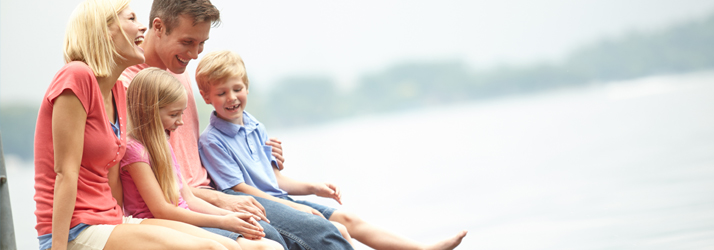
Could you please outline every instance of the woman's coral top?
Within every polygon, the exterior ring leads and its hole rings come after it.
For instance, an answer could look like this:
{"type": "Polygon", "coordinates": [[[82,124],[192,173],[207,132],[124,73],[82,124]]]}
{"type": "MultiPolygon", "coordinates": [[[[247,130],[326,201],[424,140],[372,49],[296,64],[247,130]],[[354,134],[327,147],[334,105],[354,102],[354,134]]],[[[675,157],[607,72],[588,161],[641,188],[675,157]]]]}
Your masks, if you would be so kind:
{"type": "Polygon", "coordinates": [[[92,71],[87,65],[81,62],[69,62],[55,76],[42,101],[37,121],[34,144],[35,162],[35,194],[37,225],[38,236],[51,233],[54,186],[56,174],[54,170],[54,154],[52,128],[52,117],[54,100],[65,90],[72,91],[80,101],[87,114],[87,120],[85,125],[83,150],[78,179],[76,204],[71,221],[71,228],[80,223],[91,225],[106,224],[121,224],[123,214],[116,201],[112,196],[108,180],[108,169],[121,161],[126,149],[126,90],[120,82],[113,87],[112,91],[120,126],[120,139],[115,135],[109,122],[114,122],[113,117],[107,117],[103,100],[97,80],[92,71]]]}

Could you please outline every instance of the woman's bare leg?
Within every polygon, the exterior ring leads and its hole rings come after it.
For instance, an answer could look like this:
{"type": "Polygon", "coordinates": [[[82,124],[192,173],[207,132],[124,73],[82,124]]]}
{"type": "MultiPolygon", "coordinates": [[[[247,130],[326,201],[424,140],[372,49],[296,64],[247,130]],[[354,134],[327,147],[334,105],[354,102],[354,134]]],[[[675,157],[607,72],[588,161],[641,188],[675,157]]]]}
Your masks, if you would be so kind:
{"type": "Polygon", "coordinates": [[[355,214],[336,210],[330,218],[330,221],[338,222],[346,227],[350,235],[362,243],[374,249],[384,250],[391,249],[414,249],[437,250],[448,250],[453,249],[460,244],[468,231],[463,231],[452,237],[430,245],[420,243],[401,237],[383,229],[377,227],[364,221],[355,214]]]}
{"type": "Polygon", "coordinates": [[[263,238],[259,240],[249,240],[242,237],[237,238],[237,242],[243,249],[250,250],[284,250],[283,246],[280,244],[274,241],[270,240],[266,238],[263,238]]]}
{"type": "Polygon", "coordinates": [[[115,227],[110,236],[105,246],[104,250],[125,249],[209,249],[224,250],[228,249],[214,240],[198,237],[169,228],[161,226],[150,225],[122,224],[115,227]]]}
{"type": "Polygon", "coordinates": [[[140,224],[122,224],[117,226],[112,232],[105,248],[108,249],[217,249],[240,250],[240,246],[234,241],[228,238],[212,233],[200,228],[184,223],[175,221],[155,219],[146,219],[140,224]]]}

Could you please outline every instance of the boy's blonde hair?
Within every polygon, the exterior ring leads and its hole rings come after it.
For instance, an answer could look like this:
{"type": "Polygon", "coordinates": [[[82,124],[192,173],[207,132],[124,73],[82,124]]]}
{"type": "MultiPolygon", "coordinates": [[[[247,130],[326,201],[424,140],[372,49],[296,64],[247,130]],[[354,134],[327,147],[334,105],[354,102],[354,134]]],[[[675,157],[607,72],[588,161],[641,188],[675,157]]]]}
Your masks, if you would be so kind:
{"type": "Polygon", "coordinates": [[[241,78],[247,90],[249,87],[249,82],[246,69],[243,60],[237,53],[227,50],[222,50],[209,53],[204,56],[199,63],[196,70],[196,82],[201,92],[206,94],[210,92],[211,87],[224,81],[228,78],[235,77],[241,78]]]}
{"type": "Polygon", "coordinates": [[[130,44],[134,42],[128,38],[118,21],[118,14],[129,6],[130,0],[86,0],[77,6],[73,12],[67,25],[64,41],[64,54],[65,64],[74,61],[81,61],[87,64],[92,70],[96,77],[106,77],[111,73],[111,69],[116,65],[115,59],[122,58],[116,50],[115,45],[115,41],[112,41],[109,26],[115,23],[119,24],[119,29],[130,44]]]}
{"type": "Polygon", "coordinates": [[[176,176],[169,146],[160,116],[160,109],[183,98],[187,98],[185,88],[173,75],[162,69],[152,67],[140,71],[132,80],[127,91],[127,109],[130,126],[130,135],[144,146],[149,159],[152,170],[162,190],[163,195],[167,202],[178,205],[178,193],[176,176]]]}

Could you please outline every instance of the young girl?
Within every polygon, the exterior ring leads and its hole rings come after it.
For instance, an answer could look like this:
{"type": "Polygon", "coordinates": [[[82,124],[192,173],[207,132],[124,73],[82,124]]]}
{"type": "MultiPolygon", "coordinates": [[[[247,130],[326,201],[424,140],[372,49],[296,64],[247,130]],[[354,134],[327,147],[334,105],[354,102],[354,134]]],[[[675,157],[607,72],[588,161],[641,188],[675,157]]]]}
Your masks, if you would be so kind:
{"type": "Polygon", "coordinates": [[[128,114],[131,127],[127,144],[127,151],[122,161],[120,174],[124,192],[124,208],[126,213],[137,218],[159,218],[179,221],[198,226],[215,233],[236,240],[239,245],[246,249],[284,249],[279,243],[263,238],[263,229],[251,214],[237,213],[218,208],[194,196],[182,176],[168,140],[170,134],[183,124],[182,116],[187,104],[186,92],[182,84],[171,74],[158,68],[147,68],[138,73],[132,81],[127,91],[128,114]]]}

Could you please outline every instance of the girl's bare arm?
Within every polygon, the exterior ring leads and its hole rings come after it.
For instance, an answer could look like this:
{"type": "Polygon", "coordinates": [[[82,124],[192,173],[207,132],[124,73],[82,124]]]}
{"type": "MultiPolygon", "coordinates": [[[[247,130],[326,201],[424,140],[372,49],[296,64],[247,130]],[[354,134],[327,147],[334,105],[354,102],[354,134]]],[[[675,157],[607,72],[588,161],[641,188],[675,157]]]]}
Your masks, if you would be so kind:
{"type": "Polygon", "coordinates": [[[136,185],[139,192],[154,217],[162,219],[174,220],[201,227],[208,227],[219,228],[243,234],[247,239],[258,239],[264,236],[262,229],[257,222],[253,223],[249,220],[254,220],[250,214],[233,213],[220,216],[221,215],[206,214],[181,208],[168,202],[164,197],[160,186],[148,164],[143,162],[136,162],[123,167],[124,170],[128,171],[136,185]]]}
{"type": "MultiPolygon", "coordinates": [[[[209,203],[204,200],[197,197],[193,194],[192,189],[188,185],[188,184],[182,176],[179,181],[182,183],[182,187],[180,190],[181,195],[187,203],[190,209],[194,211],[206,214],[219,215],[226,215],[232,213],[232,211],[226,210],[213,205],[209,203]]],[[[260,220],[259,216],[257,219],[260,220]]]]}

